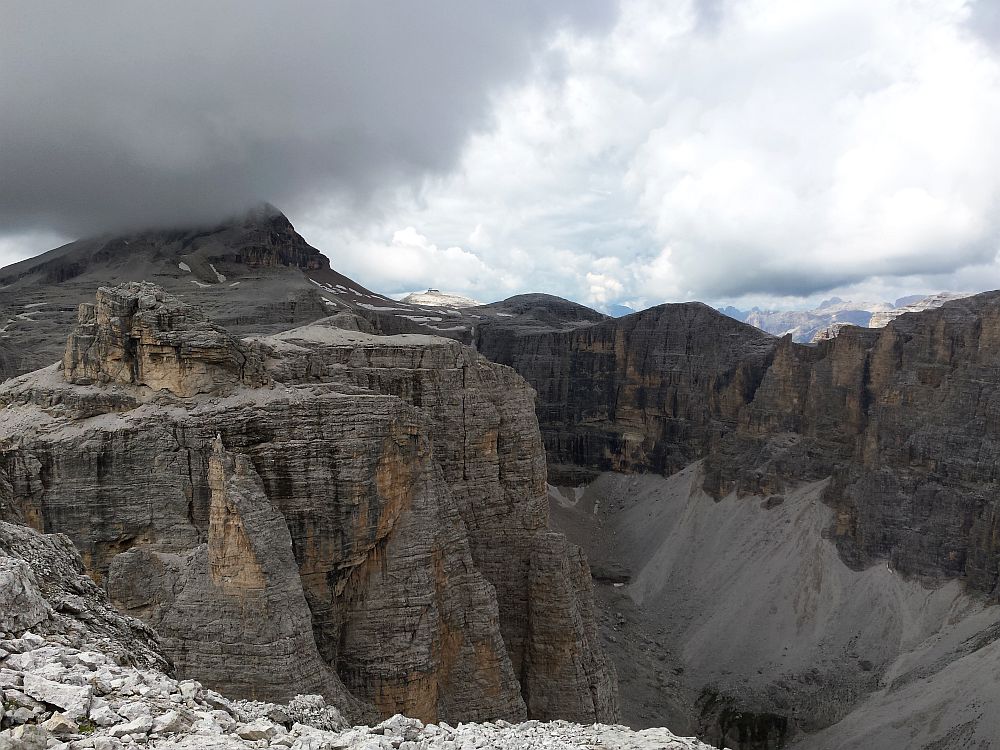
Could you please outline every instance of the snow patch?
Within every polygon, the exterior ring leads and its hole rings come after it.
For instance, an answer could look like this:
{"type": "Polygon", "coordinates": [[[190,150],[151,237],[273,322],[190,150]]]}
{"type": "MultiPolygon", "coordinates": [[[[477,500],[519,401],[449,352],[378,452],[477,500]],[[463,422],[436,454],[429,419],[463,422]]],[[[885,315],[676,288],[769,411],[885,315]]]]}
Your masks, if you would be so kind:
{"type": "Polygon", "coordinates": [[[408,308],[388,307],[379,306],[366,303],[358,303],[358,307],[374,311],[382,311],[405,312],[409,312],[408,308]]]}
{"type": "Polygon", "coordinates": [[[441,317],[425,316],[419,316],[403,315],[399,316],[410,320],[418,323],[439,322],[443,321],[441,317]]]}
{"type": "Polygon", "coordinates": [[[435,307],[473,307],[481,305],[482,303],[466,296],[444,292],[434,289],[429,289],[425,292],[415,292],[403,297],[400,301],[407,304],[424,305],[435,307]]]}

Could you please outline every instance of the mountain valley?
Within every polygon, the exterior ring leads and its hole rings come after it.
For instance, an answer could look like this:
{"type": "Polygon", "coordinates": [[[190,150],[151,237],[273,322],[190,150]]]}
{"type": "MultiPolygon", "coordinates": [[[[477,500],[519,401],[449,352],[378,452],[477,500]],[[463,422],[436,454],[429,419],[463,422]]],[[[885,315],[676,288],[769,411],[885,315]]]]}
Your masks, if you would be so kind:
{"type": "Polygon", "coordinates": [[[995,492],[1000,453],[1000,292],[952,299],[810,345],[778,338],[699,303],[662,305],[616,319],[550,295],[529,294],[474,308],[396,301],[342,276],[271,207],[214,228],[80,241],[0,271],[0,512],[0,521],[71,539],[86,572],[117,609],[159,637],[157,648],[179,677],[234,696],[286,705],[299,693],[321,694],[351,721],[377,723],[399,712],[425,723],[542,720],[658,727],[738,750],[874,747],[988,747],[1000,728],[976,696],[989,693],[1000,630],[1000,511],[995,492]]]}

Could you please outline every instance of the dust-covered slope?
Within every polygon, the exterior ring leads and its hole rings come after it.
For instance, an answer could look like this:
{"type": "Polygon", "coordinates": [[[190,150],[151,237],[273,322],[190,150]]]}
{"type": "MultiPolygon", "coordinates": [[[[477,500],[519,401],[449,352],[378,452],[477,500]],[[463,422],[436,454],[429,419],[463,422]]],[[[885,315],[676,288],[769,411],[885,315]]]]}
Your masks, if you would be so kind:
{"type": "Polygon", "coordinates": [[[703,493],[699,463],[668,478],[604,474],[583,490],[552,493],[552,522],[588,551],[597,576],[606,578],[598,597],[622,615],[608,620],[607,645],[619,662],[624,718],[636,725],[667,723],[682,731],[696,731],[709,742],[744,748],[776,748],[799,739],[800,747],[925,747],[963,726],[968,736],[998,736],[992,720],[975,709],[991,692],[976,693],[991,676],[994,631],[1000,631],[1000,610],[965,594],[957,581],[931,586],[903,577],[882,563],[857,572],[843,563],[834,544],[823,537],[834,512],[820,500],[825,481],[802,485],[782,496],[728,496],[717,502],[703,493]],[[936,722],[928,722],[906,742],[897,741],[909,730],[884,728],[907,699],[916,707],[935,710],[936,722]],[[842,734],[832,729],[822,734],[824,745],[814,745],[811,733],[840,720],[855,744],[839,744],[842,734]],[[664,668],[633,680],[626,665],[656,659],[664,668]],[[964,676],[971,678],[963,689],[949,692],[964,676]]]}

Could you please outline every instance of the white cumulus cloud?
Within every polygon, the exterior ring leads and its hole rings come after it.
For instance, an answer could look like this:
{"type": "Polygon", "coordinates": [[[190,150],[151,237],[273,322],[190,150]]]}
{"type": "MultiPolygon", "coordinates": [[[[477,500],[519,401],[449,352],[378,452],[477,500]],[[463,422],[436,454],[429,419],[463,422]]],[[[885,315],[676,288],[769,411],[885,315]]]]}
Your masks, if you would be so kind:
{"type": "Polygon", "coordinates": [[[965,0],[750,0],[704,4],[625,0],[615,27],[603,37],[560,33],[528,82],[496,95],[490,125],[469,140],[455,171],[426,181],[417,193],[387,195],[378,219],[363,217],[350,230],[357,244],[339,241],[344,232],[316,217],[309,219],[318,239],[334,241],[345,251],[343,270],[363,275],[370,286],[402,284],[393,257],[407,267],[410,249],[399,246],[394,233],[411,226],[431,243],[475,256],[437,269],[438,284],[489,299],[528,290],[553,292],[599,306],[620,302],[647,304],[686,299],[785,304],[829,294],[882,297],[975,284],[978,289],[1000,285],[996,251],[1000,248],[1000,69],[996,47],[976,26],[981,9],[965,0]],[[387,261],[382,269],[365,259],[372,242],[380,245],[387,261]]]}

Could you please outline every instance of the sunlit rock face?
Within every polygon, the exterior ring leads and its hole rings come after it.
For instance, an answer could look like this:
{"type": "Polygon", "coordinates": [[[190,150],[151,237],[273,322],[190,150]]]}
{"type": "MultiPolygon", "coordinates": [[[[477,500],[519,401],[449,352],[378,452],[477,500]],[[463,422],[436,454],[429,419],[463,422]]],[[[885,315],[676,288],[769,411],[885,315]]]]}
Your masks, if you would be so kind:
{"type": "Polygon", "coordinates": [[[115,383],[144,386],[153,390],[165,390],[182,397],[221,391],[239,385],[254,387],[265,385],[268,380],[258,353],[206,319],[201,313],[150,283],[134,282],[111,289],[103,288],[97,292],[96,304],[85,304],[80,307],[77,327],[69,337],[63,359],[63,372],[67,381],[74,384],[115,383]]]}

